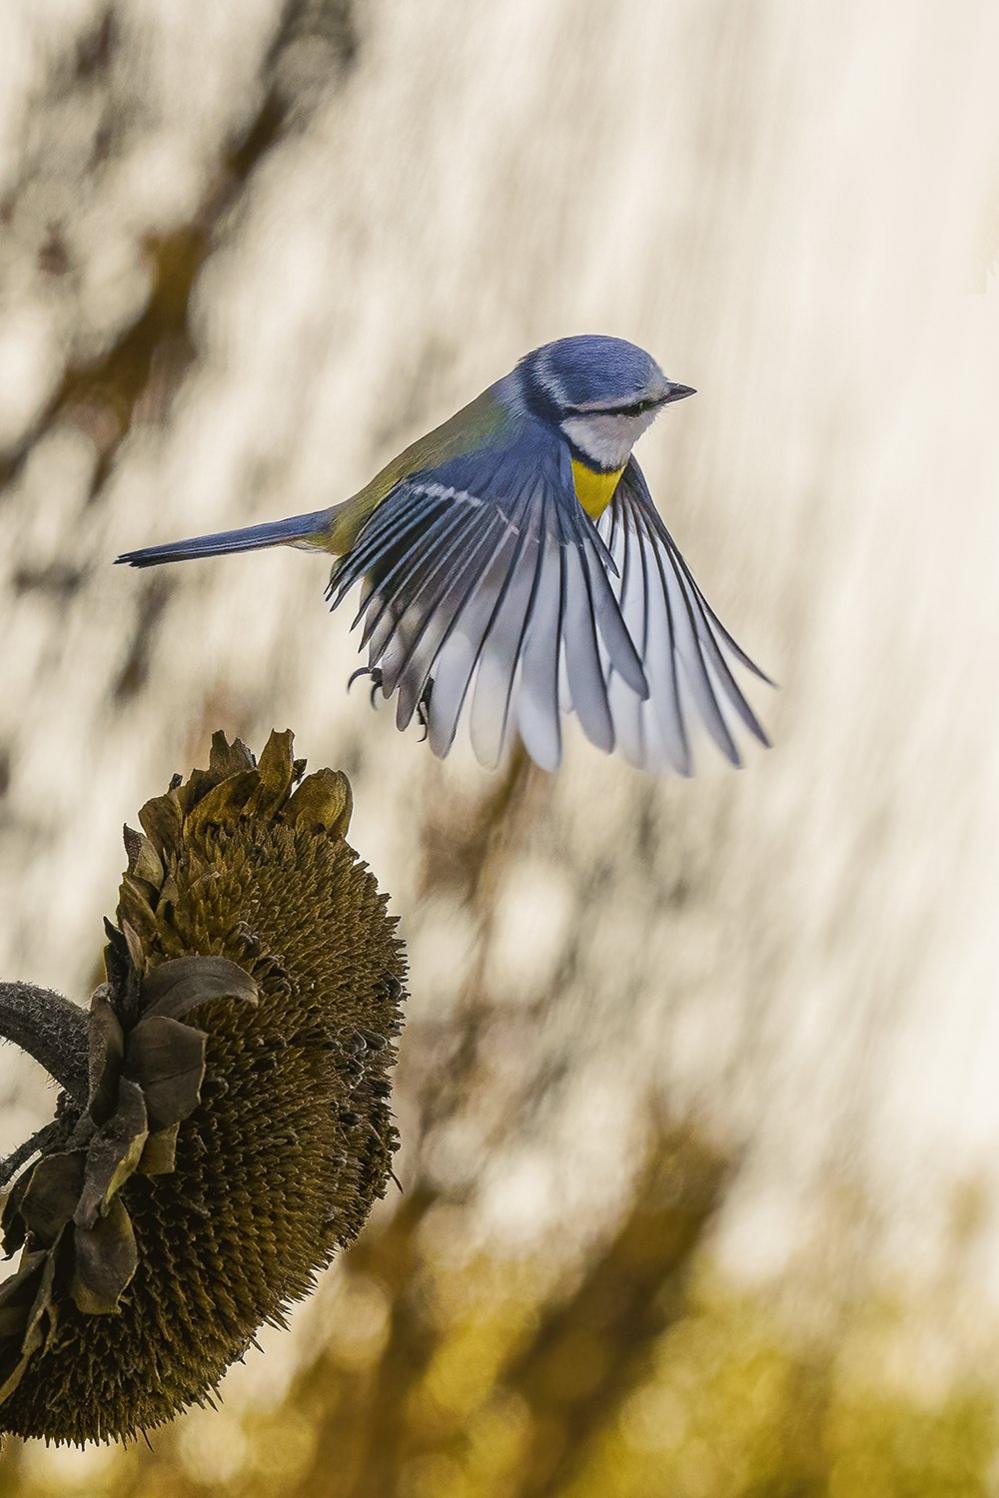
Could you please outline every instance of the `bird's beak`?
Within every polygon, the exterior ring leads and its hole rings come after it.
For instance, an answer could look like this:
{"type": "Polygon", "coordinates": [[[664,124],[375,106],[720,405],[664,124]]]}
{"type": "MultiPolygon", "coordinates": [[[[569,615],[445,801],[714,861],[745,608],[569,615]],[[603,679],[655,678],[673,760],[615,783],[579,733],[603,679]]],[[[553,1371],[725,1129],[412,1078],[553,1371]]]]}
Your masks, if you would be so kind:
{"type": "Polygon", "coordinates": [[[667,382],[667,391],[662,401],[662,404],[672,403],[690,396],[697,393],[693,387],[689,387],[685,385],[673,382],[667,382]]]}

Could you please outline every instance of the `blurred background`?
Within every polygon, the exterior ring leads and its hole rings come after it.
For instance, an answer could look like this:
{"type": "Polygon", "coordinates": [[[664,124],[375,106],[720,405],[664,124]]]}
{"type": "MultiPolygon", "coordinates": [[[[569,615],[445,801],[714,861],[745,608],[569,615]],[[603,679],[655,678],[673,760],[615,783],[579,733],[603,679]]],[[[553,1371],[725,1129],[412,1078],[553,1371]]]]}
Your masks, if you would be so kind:
{"type": "MultiPolygon", "coordinates": [[[[172,774],[203,763],[216,726],[260,748],[270,727],[294,727],[300,755],[347,770],[356,791],[352,840],[391,893],[411,955],[412,992],[397,1081],[401,1183],[309,1303],[226,1380],[221,1411],[197,1411],[129,1450],[4,1445],[0,1493],[325,1498],[705,1498],[999,1493],[999,1021],[996,413],[999,402],[999,141],[994,100],[999,11],[989,0],[618,0],[422,0],[249,0],[223,7],[192,0],[6,0],[0,32],[0,972],[88,997],[123,861],[119,828],[172,774]],[[403,444],[447,415],[541,341],[586,330],[633,338],[700,394],[655,425],[639,454],[655,496],[706,592],[742,643],[782,685],[754,696],[777,744],[734,774],[704,755],[695,781],[646,778],[575,739],[555,780],[515,763],[490,777],[462,746],[443,764],[345,685],[357,643],[323,607],[324,560],[284,550],[146,574],[111,569],[119,550],[318,507],[350,493],[403,444]]],[[[40,1070],[5,1047],[0,1059],[2,1153],[49,1117],[53,1095],[40,1070]]]]}

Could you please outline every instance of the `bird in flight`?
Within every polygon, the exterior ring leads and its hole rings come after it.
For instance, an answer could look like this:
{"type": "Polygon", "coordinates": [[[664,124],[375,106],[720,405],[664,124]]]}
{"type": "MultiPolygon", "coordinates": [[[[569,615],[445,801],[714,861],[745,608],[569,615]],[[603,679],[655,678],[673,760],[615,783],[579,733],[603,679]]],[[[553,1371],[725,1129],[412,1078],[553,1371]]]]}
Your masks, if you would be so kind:
{"type": "Polygon", "coordinates": [[[435,755],[446,756],[463,715],[479,762],[494,767],[517,735],[537,765],[554,771],[562,760],[564,719],[574,714],[589,741],[643,769],[692,774],[691,730],[698,719],[732,765],[742,762],[736,736],[740,726],[766,746],[768,739],[732,670],[735,665],[769,681],[721,624],[699,587],[653,503],[631,448],[663,408],[696,392],[667,379],[649,353],[619,338],[582,334],[538,347],[448,421],[404,450],[353,496],[324,510],[125,553],[117,562],[144,567],[286,544],[335,557],[326,596],[334,609],[360,583],[361,646],[374,695],[396,696],[399,729],[419,717],[435,755]]]}

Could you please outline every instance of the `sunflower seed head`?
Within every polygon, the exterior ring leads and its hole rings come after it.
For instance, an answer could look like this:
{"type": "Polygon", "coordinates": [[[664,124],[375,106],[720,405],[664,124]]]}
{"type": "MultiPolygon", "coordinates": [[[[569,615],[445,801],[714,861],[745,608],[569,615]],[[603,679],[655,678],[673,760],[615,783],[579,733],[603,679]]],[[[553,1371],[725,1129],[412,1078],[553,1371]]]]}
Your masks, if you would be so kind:
{"type": "Polygon", "coordinates": [[[400,1023],[405,957],[373,877],[345,841],[352,804],[346,777],[326,769],[305,778],[288,733],[272,733],[258,763],[243,744],[214,735],[209,765],[141,808],[141,833],[126,829],[127,868],[105,954],[108,979],[93,996],[89,1024],[89,1093],[85,1109],[61,1106],[60,1126],[35,1164],[15,1180],[4,1209],[5,1247],[22,1252],[16,1272],[0,1286],[0,1430],[70,1442],[121,1437],[158,1424],[212,1392],[263,1322],[281,1324],[289,1303],[307,1294],[337,1248],[351,1243],[386,1186],[397,1141],[389,1105],[389,1074],[400,1023]]]}

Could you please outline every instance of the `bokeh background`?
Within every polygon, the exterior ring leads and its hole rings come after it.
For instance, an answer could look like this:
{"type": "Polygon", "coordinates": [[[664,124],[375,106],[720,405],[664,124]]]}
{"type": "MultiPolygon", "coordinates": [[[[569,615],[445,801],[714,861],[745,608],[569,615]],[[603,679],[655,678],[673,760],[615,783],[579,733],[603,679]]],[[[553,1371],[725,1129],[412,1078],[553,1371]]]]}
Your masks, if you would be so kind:
{"type": "MultiPolygon", "coordinates": [[[[218,725],[259,747],[271,726],[295,728],[299,754],[349,771],[356,794],[353,840],[391,894],[411,953],[412,991],[397,1083],[401,1184],[309,1303],[226,1380],[221,1411],[197,1411],[129,1450],[4,1446],[0,1493],[325,1498],[708,1498],[999,1493],[999,1022],[996,410],[999,406],[999,11],[990,0],[467,0],[250,0],[211,6],[200,0],[5,0],[0,33],[0,971],[87,997],[122,863],[120,825],[176,771],[202,762],[218,725]],[[733,774],[704,756],[694,782],[642,777],[575,740],[556,780],[514,763],[490,777],[460,748],[443,764],[344,685],[355,658],[346,618],[323,611],[324,561],[285,550],[139,575],[109,566],[126,547],[315,508],[353,491],[391,454],[549,337],[607,331],[639,341],[700,394],[656,424],[640,454],[654,493],[710,598],[782,690],[756,694],[777,746],[733,774]]],[[[46,1119],[53,1099],[41,1071],[6,1048],[0,1058],[1,1150],[46,1119]]]]}

